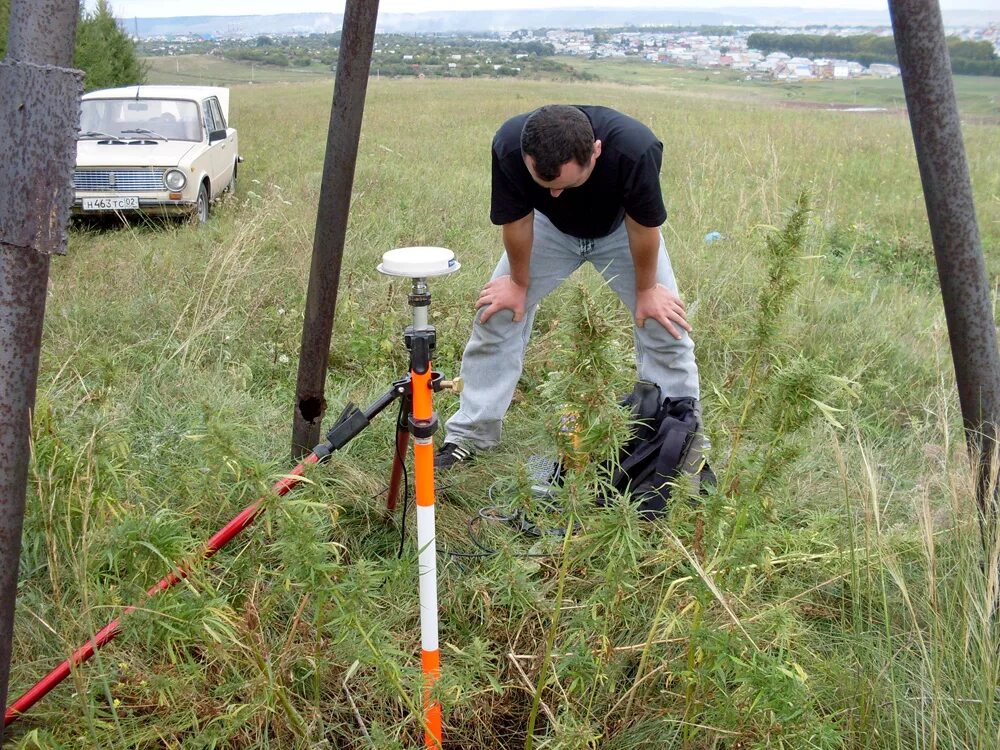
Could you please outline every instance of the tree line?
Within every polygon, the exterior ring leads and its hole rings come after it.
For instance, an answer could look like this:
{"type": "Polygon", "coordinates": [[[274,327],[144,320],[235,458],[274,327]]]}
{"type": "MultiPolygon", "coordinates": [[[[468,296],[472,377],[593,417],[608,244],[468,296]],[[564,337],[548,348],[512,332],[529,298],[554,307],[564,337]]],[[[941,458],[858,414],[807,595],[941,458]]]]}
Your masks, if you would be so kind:
{"type": "MultiPolygon", "coordinates": [[[[102,88],[143,83],[146,75],[146,67],[137,55],[134,41],[119,27],[107,0],[99,0],[93,12],[88,12],[82,7],[76,30],[74,65],[85,72],[84,87],[87,91],[102,88]]],[[[0,60],[6,56],[11,0],[0,0],[0,60]]]]}
{"type": "MultiPolygon", "coordinates": [[[[848,36],[764,33],[750,34],[747,45],[766,54],[779,51],[795,56],[818,57],[835,57],[853,60],[865,65],[876,63],[898,64],[895,45],[893,37],[870,34],[848,36]]],[[[946,39],[954,74],[1000,76],[1000,60],[994,52],[992,44],[985,41],[978,42],[963,40],[953,36],[946,39]]]]}
{"type": "MultiPolygon", "coordinates": [[[[547,71],[546,64],[550,63],[569,77],[574,76],[572,67],[546,60],[555,54],[554,44],[537,41],[527,42],[471,39],[466,36],[378,34],[372,60],[372,74],[395,76],[416,76],[421,75],[470,77],[475,75],[518,76],[523,68],[547,71]],[[447,67],[456,53],[462,55],[462,61],[454,68],[447,67]],[[491,66],[494,58],[499,67],[491,66]]],[[[248,41],[204,42],[199,48],[201,52],[216,51],[225,58],[281,67],[295,66],[308,67],[316,63],[326,67],[335,67],[339,59],[340,34],[291,38],[263,35],[248,41]]],[[[151,46],[147,43],[145,47],[147,54],[163,53],[162,45],[151,46]]]]}

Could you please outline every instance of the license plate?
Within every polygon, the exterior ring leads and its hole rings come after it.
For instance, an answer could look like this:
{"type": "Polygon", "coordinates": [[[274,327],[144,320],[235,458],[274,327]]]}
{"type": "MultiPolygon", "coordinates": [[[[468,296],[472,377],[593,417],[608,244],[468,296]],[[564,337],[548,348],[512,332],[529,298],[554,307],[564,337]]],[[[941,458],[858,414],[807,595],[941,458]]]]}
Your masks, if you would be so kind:
{"type": "Polygon", "coordinates": [[[82,209],[88,211],[107,211],[137,209],[139,208],[139,200],[138,196],[117,196],[113,197],[89,198],[82,198],[82,209]]]}

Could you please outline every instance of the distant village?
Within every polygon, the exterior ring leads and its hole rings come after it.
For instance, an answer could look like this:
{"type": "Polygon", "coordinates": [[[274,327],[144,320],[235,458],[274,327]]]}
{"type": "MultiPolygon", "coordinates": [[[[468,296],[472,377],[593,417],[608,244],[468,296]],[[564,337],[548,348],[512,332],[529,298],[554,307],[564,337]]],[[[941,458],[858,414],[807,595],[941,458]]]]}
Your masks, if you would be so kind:
{"type": "MultiPolygon", "coordinates": [[[[620,58],[640,56],[648,61],[706,69],[726,69],[745,72],[749,78],[767,78],[790,82],[807,79],[847,79],[865,76],[888,78],[897,76],[901,73],[896,65],[877,63],[866,66],[851,60],[796,57],[777,51],[766,55],[748,47],[749,30],[725,35],[707,35],[690,31],[667,32],[628,31],[608,33],[572,30],[548,30],[543,32],[517,32],[509,36],[520,41],[539,40],[553,45],[557,54],[595,58],[620,58]]],[[[1000,25],[983,29],[969,29],[959,36],[972,40],[991,42],[1000,54],[1000,25]]],[[[837,32],[843,35],[870,33],[891,36],[892,30],[888,29],[842,29],[837,32]]],[[[792,33],[801,29],[790,30],[783,33],[792,33]]]]}
{"type": "MultiPolygon", "coordinates": [[[[473,76],[478,75],[513,76],[571,68],[555,61],[559,55],[601,59],[627,58],[715,71],[727,70],[747,78],[791,82],[807,80],[847,80],[862,77],[892,78],[901,75],[898,66],[882,62],[863,63],[856,60],[827,57],[808,58],[779,51],[763,51],[749,46],[750,37],[763,28],[703,27],[699,29],[562,29],[522,30],[471,36],[448,34],[384,34],[377,37],[372,69],[383,75],[417,75],[473,76]]],[[[232,29],[217,34],[151,35],[139,40],[141,52],[148,55],[213,54],[265,64],[328,67],[336,60],[335,40],[331,34],[299,33],[260,36],[232,29]]],[[[891,39],[891,28],[821,28],[772,29],[779,34],[821,33],[842,36],[874,35],[891,39]]],[[[949,29],[950,34],[969,41],[988,42],[1000,55],[1000,24],[981,28],[949,29]]]]}

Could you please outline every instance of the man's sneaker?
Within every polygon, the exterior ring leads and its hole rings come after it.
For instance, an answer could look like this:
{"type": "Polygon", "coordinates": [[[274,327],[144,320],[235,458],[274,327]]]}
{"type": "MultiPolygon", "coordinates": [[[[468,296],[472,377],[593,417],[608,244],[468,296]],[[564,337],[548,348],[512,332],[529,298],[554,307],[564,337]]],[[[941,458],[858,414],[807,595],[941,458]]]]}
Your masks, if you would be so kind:
{"type": "Polygon", "coordinates": [[[435,456],[434,465],[435,469],[446,469],[451,467],[458,463],[469,462],[473,460],[475,453],[473,449],[459,444],[446,442],[442,446],[435,456]]]}

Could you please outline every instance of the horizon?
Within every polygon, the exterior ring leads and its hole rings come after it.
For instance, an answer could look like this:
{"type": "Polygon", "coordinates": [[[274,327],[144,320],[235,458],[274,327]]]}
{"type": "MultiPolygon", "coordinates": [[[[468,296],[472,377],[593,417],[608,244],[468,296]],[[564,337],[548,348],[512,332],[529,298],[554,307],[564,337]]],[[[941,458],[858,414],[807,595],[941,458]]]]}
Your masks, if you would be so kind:
{"type": "MultiPolygon", "coordinates": [[[[497,7],[497,0],[429,0],[381,0],[379,14],[404,14],[482,12],[515,13],[519,11],[558,10],[636,10],[719,11],[745,11],[755,9],[783,9],[813,11],[889,13],[885,0],[838,0],[835,8],[822,0],[799,0],[795,3],[784,0],[706,0],[696,5],[687,0],[625,0],[621,2],[588,3],[577,0],[540,0],[528,4],[526,0],[514,0],[513,6],[497,7]]],[[[343,0],[288,0],[277,13],[269,0],[247,0],[243,2],[224,0],[215,4],[216,12],[206,13],[201,0],[177,0],[166,7],[160,0],[107,0],[117,18],[221,17],[230,16],[271,16],[306,13],[343,14],[345,4],[343,0]]],[[[995,0],[940,0],[941,13],[994,11],[1000,21],[1000,8],[995,0]]],[[[92,10],[97,0],[86,0],[85,5],[92,10]]]]}

